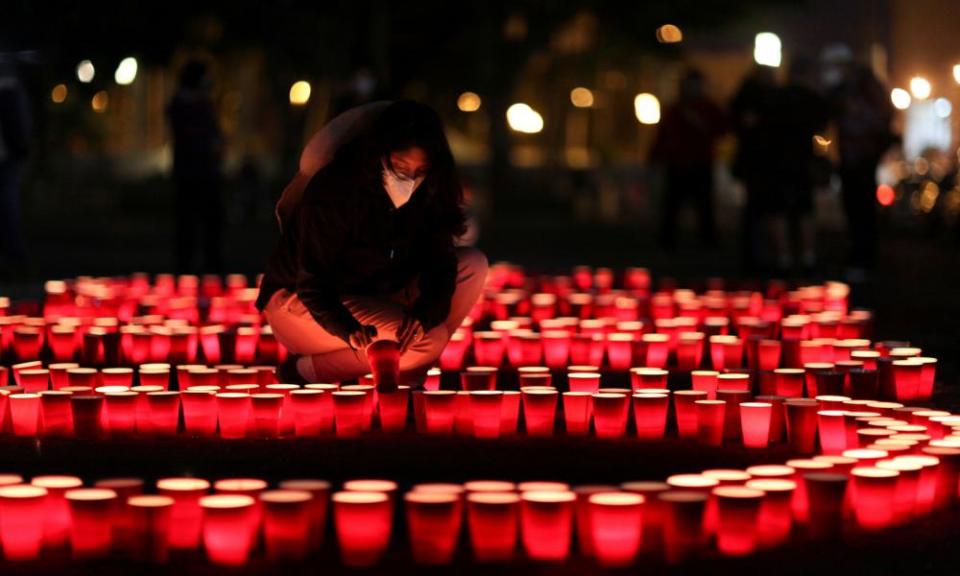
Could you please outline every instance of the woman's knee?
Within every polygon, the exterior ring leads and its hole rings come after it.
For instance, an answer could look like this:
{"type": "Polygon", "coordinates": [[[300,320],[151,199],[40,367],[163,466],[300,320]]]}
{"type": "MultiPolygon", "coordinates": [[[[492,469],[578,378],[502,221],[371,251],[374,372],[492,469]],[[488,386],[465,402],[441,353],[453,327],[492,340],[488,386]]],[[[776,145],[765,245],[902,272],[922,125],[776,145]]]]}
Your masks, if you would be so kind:
{"type": "Polygon", "coordinates": [[[418,341],[411,345],[408,351],[401,358],[402,369],[407,369],[425,366],[431,364],[439,357],[449,340],[449,333],[444,325],[439,325],[424,334],[418,341]]]}

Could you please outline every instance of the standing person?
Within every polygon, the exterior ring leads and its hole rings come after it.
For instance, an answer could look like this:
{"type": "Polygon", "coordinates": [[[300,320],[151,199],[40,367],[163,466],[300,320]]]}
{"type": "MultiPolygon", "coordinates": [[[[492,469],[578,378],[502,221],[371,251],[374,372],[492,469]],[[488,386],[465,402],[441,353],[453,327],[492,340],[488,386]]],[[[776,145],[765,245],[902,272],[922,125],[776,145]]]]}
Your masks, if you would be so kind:
{"type": "Polygon", "coordinates": [[[837,130],[842,198],[851,242],[851,250],[847,275],[850,282],[866,281],[869,271],[875,266],[877,245],[876,200],[876,171],[881,158],[893,141],[890,126],[893,110],[884,87],[867,67],[855,66],[847,72],[846,76],[831,96],[831,107],[837,130]]]}
{"type": "Polygon", "coordinates": [[[474,248],[455,248],[455,239],[464,234],[463,193],[441,121],[434,111],[421,103],[400,101],[392,103],[380,102],[354,108],[335,118],[311,139],[302,154],[298,173],[285,190],[276,209],[282,233],[279,244],[268,262],[257,302],[279,341],[293,354],[279,372],[286,381],[336,382],[355,379],[371,371],[364,350],[375,338],[399,341],[401,381],[418,386],[481,294],[487,270],[486,257],[474,248]]]}
{"type": "Polygon", "coordinates": [[[23,168],[29,153],[31,128],[31,119],[26,92],[17,74],[15,64],[8,58],[0,54],[0,238],[4,270],[18,269],[26,265],[26,256],[22,233],[21,216],[20,190],[23,168]]]}
{"type": "Polygon", "coordinates": [[[167,108],[167,113],[173,136],[173,174],[176,191],[175,257],[178,271],[183,272],[193,271],[194,257],[198,250],[198,236],[202,247],[200,271],[216,273],[222,271],[221,236],[222,221],[221,192],[221,164],[223,145],[216,109],[211,94],[212,82],[207,65],[199,60],[190,60],[181,69],[178,88],[167,108]]]}
{"type": "Polygon", "coordinates": [[[713,167],[716,143],[726,130],[726,123],[723,111],[704,95],[704,76],[699,70],[691,69],[681,80],[678,100],[665,110],[652,151],[652,158],[665,164],[667,181],[664,202],[660,244],[667,250],[675,249],[677,244],[677,222],[680,210],[687,199],[692,201],[697,211],[700,243],[705,248],[713,248],[716,243],[713,167]]]}
{"type": "Polygon", "coordinates": [[[817,163],[815,136],[822,133],[829,119],[829,111],[826,100],[816,90],[816,70],[810,60],[799,57],[790,64],[786,85],[779,91],[777,108],[779,112],[774,118],[775,190],[771,203],[771,212],[768,223],[777,266],[781,272],[788,272],[797,256],[805,273],[811,273],[816,263],[814,240],[813,196],[817,163]]]}

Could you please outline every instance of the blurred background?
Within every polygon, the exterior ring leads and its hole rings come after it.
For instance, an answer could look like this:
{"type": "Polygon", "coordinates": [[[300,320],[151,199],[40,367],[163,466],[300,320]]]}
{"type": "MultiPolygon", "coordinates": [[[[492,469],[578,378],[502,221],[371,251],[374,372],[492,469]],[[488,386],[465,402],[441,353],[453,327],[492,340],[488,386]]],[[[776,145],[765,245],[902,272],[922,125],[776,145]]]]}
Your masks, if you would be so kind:
{"type": "Polygon", "coordinates": [[[378,99],[412,98],[432,105],[444,119],[467,192],[472,222],[470,238],[494,260],[513,260],[538,271],[577,265],[649,265],[656,274],[688,278],[848,279],[863,303],[880,307],[887,298],[906,319],[925,312],[955,279],[960,220],[954,105],[960,100],[960,34],[956,34],[952,0],[655,1],[636,3],[589,1],[349,1],[197,2],[21,1],[4,2],[0,22],[0,102],[3,288],[11,296],[40,290],[39,280],[83,274],[177,271],[259,273],[278,236],[272,206],[294,173],[302,146],[328,119],[351,106],[378,99]],[[177,154],[200,160],[183,169],[209,185],[191,189],[172,168],[177,154]]]}

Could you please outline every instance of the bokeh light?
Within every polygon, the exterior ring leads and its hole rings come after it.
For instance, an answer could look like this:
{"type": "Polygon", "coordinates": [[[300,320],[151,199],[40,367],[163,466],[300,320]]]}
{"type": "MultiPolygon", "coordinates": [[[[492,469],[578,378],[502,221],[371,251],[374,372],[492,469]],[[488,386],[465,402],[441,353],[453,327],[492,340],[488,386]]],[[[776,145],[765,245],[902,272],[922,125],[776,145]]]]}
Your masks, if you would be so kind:
{"type": "Polygon", "coordinates": [[[671,24],[664,24],[657,29],[656,34],[658,42],[663,43],[677,43],[681,42],[683,38],[681,29],[675,25],[671,24]]]}
{"type": "Polygon", "coordinates": [[[890,185],[882,184],[877,187],[876,194],[877,201],[881,206],[888,207],[894,203],[895,199],[895,191],[890,185]]]}
{"type": "Polygon", "coordinates": [[[122,85],[130,85],[135,81],[138,69],[138,64],[136,59],[132,57],[127,57],[120,62],[115,72],[114,77],[117,84],[122,85]]]}
{"type": "Polygon", "coordinates": [[[655,95],[648,93],[642,93],[635,96],[634,103],[635,114],[639,122],[642,124],[650,125],[657,124],[660,120],[661,113],[660,108],[660,103],[655,95]]]}
{"type": "Polygon", "coordinates": [[[946,98],[940,97],[935,100],[934,105],[934,110],[936,115],[941,118],[947,118],[951,115],[952,111],[952,105],[950,101],[946,98]]]}
{"type": "Polygon", "coordinates": [[[543,117],[536,111],[528,105],[524,103],[515,103],[509,107],[506,114],[509,127],[518,132],[531,134],[541,132],[544,125],[543,117]]]}
{"type": "Polygon", "coordinates": [[[460,94],[457,100],[457,106],[460,111],[465,112],[476,112],[481,108],[482,101],[479,95],[473,92],[467,91],[460,94]]]}
{"type": "Polygon", "coordinates": [[[915,76],[910,81],[910,91],[913,97],[919,100],[924,100],[930,96],[932,89],[930,82],[926,79],[920,76],[915,76]]]}
{"type": "Polygon", "coordinates": [[[83,60],[76,66],[76,74],[79,81],[83,83],[89,83],[95,78],[95,68],[93,64],[90,60],[83,60]]]}
{"type": "Polygon", "coordinates": [[[891,100],[894,107],[900,110],[905,110],[910,106],[912,99],[909,92],[902,88],[894,88],[891,92],[891,100]]]}
{"type": "Polygon", "coordinates": [[[91,106],[94,111],[98,113],[102,113],[106,111],[109,103],[109,98],[108,93],[104,90],[100,90],[91,98],[91,106]]]}
{"type": "Polygon", "coordinates": [[[64,102],[68,94],[68,89],[66,85],[62,83],[55,85],[51,92],[51,99],[53,103],[59,104],[64,102]]]}
{"type": "Polygon", "coordinates": [[[779,67],[782,59],[781,48],[782,47],[780,38],[776,34],[769,32],[763,32],[757,34],[755,38],[754,55],[755,62],[760,65],[772,67],[779,67]]]}
{"type": "Polygon", "coordinates": [[[300,80],[291,85],[289,92],[289,101],[292,106],[303,106],[307,104],[310,98],[312,89],[311,85],[308,81],[300,80]]]}
{"type": "Polygon", "coordinates": [[[582,108],[588,108],[593,106],[594,102],[594,95],[590,89],[583,87],[576,87],[570,91],[570,98],[571,102],[575,107],[582,108]]]}

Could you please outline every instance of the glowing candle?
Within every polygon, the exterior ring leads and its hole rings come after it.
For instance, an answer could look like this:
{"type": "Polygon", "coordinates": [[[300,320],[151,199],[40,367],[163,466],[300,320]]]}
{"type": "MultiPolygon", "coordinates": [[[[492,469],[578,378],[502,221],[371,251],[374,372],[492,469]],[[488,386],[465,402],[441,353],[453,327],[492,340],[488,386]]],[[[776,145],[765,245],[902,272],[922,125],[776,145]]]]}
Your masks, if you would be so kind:
{"type": "Polygon", "coordinates": [[[606,335],[606,353],[609,366],[611,370],[627,370],[632,365],[632,354],[633,344],[635,336],[631,333],[614,332],[606,335]]]}
{"type": "Polygon", "coordinates": [[[268,559],[277,562],[289,561],[293,562],[302,561],[306,556],[309,549],[308,537],[311,520],[311,502],[314,496],[308,491],[284,489],[263,492],[258,496],[263,508],[263,538],[268,559]]]}
{"type": "Polygon", "coordinates": [[[134,560],[161,563],[167,561],[168,555],[171,511],[174,504],[174,499],[168,496],[158,495],[137,495],[129,497],[126,501],[127,506],[133,518],[133,525],[130,536],[132,543],[132,552],[134,560]]]}
{"type": "Polygon", "coordinates": [[[113,437],[129,436],[135,433],[137,421],[136,410],[138,393],[128,391],[105,394],[103,402],[103,421],[106,432],[113,437]]]}
{"type": "Polygon", "coordinates": [[[79,368],[78,364],[70,362],[66,362],[64,363],[56,363],[48,365],[49,374],[51,382],[52,390],[58,390],[69,385],[68,370],[72,369],[79,368]]]}
{"type": "Polygon", "coordinates": [[[846,417],[846,412],[842,410],[821,410],[817,412],[818,422],[818,433],[821,449],[824,454],[840,454],[847,449],[847,436],[845,419],[846,417]]]}
{"type": "Polygon", "coordinates": [[[41,487],[29,485],[0,486],[0,539],[5,559],[11,561],[26,561],[39,559],[43,540],[47,490],[41,487]]]}
{"type": "Polygon", "coordinates": [[[469,343],[466,337],[466,333],[459,329],[451,335],[450,341],[441,353],[440,360],[440,369],[453,371],[460,370],[463,364],[464,358],[469,347],[469,343]]]}
{"type": "Polygon", "coordinates": [[[764,402],[742,402],[739,406],[743,444],[748,448],[767,448],[770,439],[772,404],[764,402]]]}
{"type": "Polygon", "coordinates": [[[515,435],[517,432],[520,410],[521,400],[522,393],[515,390],[503,391],[501,423],[500,436],[506,436],[515,435]]]}
{"type": "Polygon", "coordinates": [[[460,496],[455,494],[427,491],[412,491],[405,494],[406,516],[414,563],[430,565],[446,565],[452,561],[460,531],[462,513],[460,496]]]}
{"type": "Polygon", "coordinates": [[[100,375],[102,382],[104,386],[124,386],[128,388],[133,385],[133,371],[131,368],[117,367],[105,368],[101,370],[100,375]]]}
{"type": "Polygon", "coordinates": [[[960,479],[960,448],[949,446],[942,446],[930,445],[922,449],[922,454],[936,457],[940,463],[938,467],[939,472],[935,497],[933,503],[937,508],[944,508],[954,503],[957,498],[958,477],[960,479]]]}
{"type": "Polygon", "coordinates": [[[35,476],[31,482],[33,486],[44,488],[47,492],[46,502],[43,514],[43,536],[45,548],[58,549],[65,547],[68,543],[70,527],[70,511],[64,494],[69,490],[81,487],[82,483],[81,479],[75,476],[53,475],[35,476]]]}
{"type": "Polygon", "coordinates": [[[461,385],[463,390],[495,390],[497,381],[497,368],[493,367],[479,366],[474,367],[469,367],[463,372],[461,372],[461,385]]]}
{"type": "Polygon", "coordinates": [[[706,538],[703,528],[706,506],[709,497],[703,493],[680,490],[671,490],[657,495],[658,499],[665,504],[666,513],[665,518],[664,535],[665,555],[668,562],[672,564],[678,563],[694,555],[704,546],[706,538]]]}
{"type": "Polygon", "coordinates": [[[210,487],[210,483],[206,480],[195,478],[165,478],[157,481],[157,488],[160,494],[171,497],[174,501],[170,513],[170,525],[177,528],[169,530],[169,544],[171,548],[184,550],[195,549],[200,543],[203,521],[203,514],[200,504],[200,499],[206,494],[210,487]]]}
{"type": "Polygon", "coordinates": [[[723,444],[725,412],[726,401],[722,400],[698,400],[694,402],[696,411],[697,421],[697,435],[701,443],[711,446],[719,446],[723,444]]]}
{"type": "Polygon", "coordinates": [[[717,487],[711,493],[717,498],[718,512],[717,546],[721,554],[732,556],[742,556],[750,554],[756,549],[757,539],[757,528],[761,504],[765,494],[762,490],[753,489],[735,486],[717,487]]]}
{"type": "Polygon", "coordinates": [[[229,439],[242,438],[246,436],[249,416],[251,409],[251,399],[249,394],[234,392],[223,392],[216,395],[218,418],[220,437],[229,439]]]}
{"type": "Polygon", "coordinates": [[[919,462],[907,460],[890,459],[878,461],[875,467],[885,470],[890,470],[898,472],[893,500],[893,520],[897,523],[905,523],[917,513],[916,505],[921,476],[924,466],[919,462]]]}
{"type": "Polygon", "coordinates": [[[377,390],[381,392],[387,392],[395,390],[399,383],[400,372],[399,371],[400,349],[399,343],[393,340],[380,339],[374,342],[367,347],[366,353],[377,390]]]}
{"type": "Polygon", "coordinates": [[[308,528],[307,537],[307,545],[310,551],[316,551],[321,549],[324,540],[327,517],[327,511],[330,489],[330,483],[326,481],[317,479],[295,479],[279,482],[279,488],[283,490],[301,491],[310,493],[312,497],[307,503],[308,528]]]}
{"type": "Polygon", "coordinates": [[[86,386],[92,389],[97,385],[97,370],[93,368],[78,367],[67,369],[67,382],[69,386],[86,386]]]}
{"type": "Polygon", "coordinates": [[[892,523],[894,515],[894,499],[899,471],[874,467],[857,467],[851,470],[852,486],[852,500],[854,515],[860,527],[867,530],[879,530],[887,527],[892,523]]]}
{"type": "Polygon", "coordinates": [[[684,371],[691,370],[695,370],[700,367],[702,360],[705,335],[701,332],[681,332],[678,336],[676,351],[677,363],[678,369],[684,371]]]}
{"type": "Polygon", "coordinates": [[[185,390],[181,394],[184,424],[184,428],[187,434],[198,436],[215,436],[217,429],[217,399],[215,390],[199,389],[195,388],[185,390]]]}
{"type": "Polygon", "coordinates": [[[532,490],[521,493],[521,539],[524,550],[528,558],[535,561],[562,562],[569,555],[572,534],[575,493],[567,491],[532,490]]]}
{"type": "Polygon", "coordinates": [[[545,330],[542,334],[542,339],[544,359],[544,363],[549,367],[555,369],[560,369],[566,366],[570,353],[571,341],[571,337],[569,332],[561,330],[545,330]]]}
{"type": "Polygon", "coordinates": [[[520,389],[537,387],[544,388],[553,388],[552,375],[547,367],[522,367],[518,369],[518,377],[520,389]]]}
{"type": "Polygon", "coordinates": [[[112,540],[111,535],[112,513],[118,496],[114,490],[102,488],[80,488],[67,491],[64,496],[69,506],[71,520],[70,539],[74,558],[96,558],[105,556],[109,553],[112,540]]]}
{"type": "Polygon", "coordinates": [[[452,434],[455,414],[454,410],[457,397],[457,392],[449,390],[424,391],[423,398],[427,432],[433,434],[448,435],[452,434]]]}
{"type": "Polygon", "coordinates": [[[718,380],[719,372],[711,370],[696,370],[691,372],[692,390],[702,391],[707,393],[707,399],[714,400],[718,384],[718,380]]]}
{"type": "Polygon", "coordinates": [[[922,366],[917,393],[917,400],[923,402],[929,402],[932,397],[934,389],[936,373],[937,359],[930,357],[916,357],[915,360],[921,363],[922,366]]]}
{"type": "Polygon", "coordinates": [[[253,426],[252,432],[256,435],[262,437],[277,437],[279,433],[280,413],[284,397],[282,394],[268,393],[258,393],[250,395],[251,405],[251,413],[252,417],[249,421],[253,426]]]}
{"type": "Polygon", "coordinates": [[[697,437],[697,422],[696,401],[707,399],[707,395],[706,391],[698,390],[680,390],[672,393],[678,434],[680,438],[688,439],[697,437]]]}
{"type": "Polygon", "coordinates": [[[814,452],[815,447],[818,404],[815,400],[794,399],[785,402],[786,424],[787,435],[790,446],[794,451],[803,454],[809,454],[814,452]]]}
{"type": "Polygon", "coordinates": [[[180,406],[180,393],[176,391],[158,391],[146,393],[150,416],[150,423],[149,427],[150,433],[165,436],[176,435],[179,420],[180,406]]]}
{"type": "Polygon", "coordinates": [[[568,374],[568,386],[570,391],[577,392],[596,393],[600,386],[601,376],[598,372],[572,372],[568,374]]]}
{"type": "Polygon", "coordinates": [[[342,561],[347,567],[363,567],[375,565],[383,555],[388,547],[392,525],[392,508],[388,494],[379,492],[342,491],[333,494],[334,524],[342,561]]]}
{"type": "MultiPolygon", "coordinates": [[[[745,488],[763,491],[765,495],[762,502],[757,523],[757,542],[760,548],[769,548],[781,545],[789,539],[792,526],[792,513],[791,502],[798,483],[792,480],[774,477],[750,479],[745,484],[745,488]]],[[[792,470],[787,467],[780,467],[789,469],[788,474],[792,474],[792,470]]]]}
{"type": "Polygon", "coordinates": [[[781,355],[781,340],[760,339],[758,343],[757,354],[757,369],[765,371],[774,370],[779,366],[781,355]]]}
{"type": "Polygon", "coordinates": [[[497,367],[501,365],[506,347],[502,332],[492,331],[478,331],[473,334],[473,346],[474,358],[478,366],[489,367],[497,367]]]}
{"type": "Polygon", "coordinates": [[[722,370],[741,367],[743,359],[743,344],[741,340],[735,336],[727,335],[715,335],[710,337],[710,351],[713,370],[722,370]]]}
{"type": "Polygon", "coordinates": [[[914,401],[918,398],[923,368],[923,362],[913,358],[901,360],[896,360],[892,362],[892,371],[894,383],[895,399],[900,402],[914,401]]]}
{"type": "Polygon", "coordinates": [[[379,407],[378,411],[381,430],[390,433],[396,433],[401,432],[406,428],[410,390],[409,386],[399,386],[392,392],[378,392],[377,396],[379,407]]]}
{"type": "Polygon", "coordinates": [[[607,567],[626,566],[635,561],[640,549],[642,537],[642,514],[645,498],[639,494],[624,492],[605,492],[589,496],[589,503],[591,523],[591,535],[593,543],[593,552],[600,565],[607,567]]]}
{"type": "Polygon", "coordinates": [[[473,420],[473,435],[478,438],[497,438],[500,434],[503,398],[503,392],[499,391],[480,390],[469,392],[470,408],[473,420]]]}
{"type": "Polygon", "coordinates": [[[774,370],[776,384],[775,385],[775,395],[789,398],[799,398],[803,397],[803,391],[805,376],[805,370],[797,368],[779,368],[774,370]]]}
{"type": "Polygon", "coordinates": [[[474,557],[479,562],[506,562],[512,559],[517,542],[518,524],[518,512],[520,496],[514,493],[505,491],[479,491],[467,493],[467,519],[470,541],[474,557]]]}
{"type": "Polygon", "coordinates": [[[750,400],[750,392],[747,390],[742,390],[718,389],[716,399],[726,401],[726,407],[724,413],[724,440],[729,440],[739,442],[742,436],[741,429],[741,421],[739,405],[750,400]]]}
{"type": "Polygon", "coordinates": [[[834,538],[838,536],[843,525],[843,517],[844,503],[848,479],[846,475],[824,472],[810,472],[802,475],[802,482],[805,487],[806,498],[808,503],[807,511],[808,531],[810,536],[816,539],[834,538]]]}
{"type": "Polygon", "coordinates": [[[34,393],[17,393],[8,395],[8,397],[13,433],[18,436],[35,436],[39,433],[40,417],[40,394],[34,393]]]}
{"type": "Polygon", "coordinates": [[[628,394],[599,392],[592,395],[594,427],[597,438],[620,438],[624,436],[626,429],[630,404],[628,394]]]}
{"type": "Polygon", "coordinates": [[[169,364],[165,367],[149,365],[140,366],[138,374],[140,385],[145,386],[159,386],[164,390],[169,389],[170,373],[169,364]]]}
{"type": "Polygon", "coordinates": [[[295,433],[299,436],[306,436],[331,433],[334,429],[334,401],[332,393],[338,389],[338,385],[314,385],[308,384],[305,390],[295,390],[291,392],[291,400],[294,410],[295,424],[295,433]]]}
{"type": "Polygon", "coordinates": [[[60,390],[49,390],[40,392],[40,411],[42,431],[45,436],[71,436],[73,431],[71,405],[70,401],[71,393],[60,390]]]}
{"type": "Polygon", "coordinates": [[[34,393],[48,390],[49,386],[49,370],[41,368],[19,370],[19,376],[20,384],[26,393],[34,393]]]}
{"type": "Polygon", "coordinates": [[[667,364],[670,348],[670,338],[668,334],[651,333],[653,334],[643,334],[640,339],[646,351],[644,362],[644,366],[652,368],[664,368],[667,364]]]}
{"type": "Polygon", "coordinates": [[[556,389],[528,389],[522,390],[523,410],[527,434],[531,436],[545,437],[553,435],[554,424],[558,394],[556,389]]]}
{"type": "Polygon", "coordinates": [[[669,402],[669,396],[665,394],[649,394],[639,393],[632,397],[634,420],[638,438],[646,440],[662,439],[665,435],[669,402]]]}
{"type": "Polygon", "coordinates": [[[571,391],[563,393],[563,408],[566,432],[573,435],[589,435],[592,410],[592,393],[571,391]]]}
{"type": "Polygon", "coordinates": [[[631,378],[631,386],[634,391],[646,389],[663,389],[667,387],[667,379],[668,371],[657,368],[647,368],[641,367],[639,368],[631,368],[630,372],[631,378]]]}
{"type": "Polygon", "coordinates": [[[254,543],[255,532],[252,528],[255,500],[251,496],[235,494],[217,494],[200,498],[199,504],[203,512],[203,541],[208,559],[215,564],[231,566],[241,566],[247,562],[254,543]]]}

